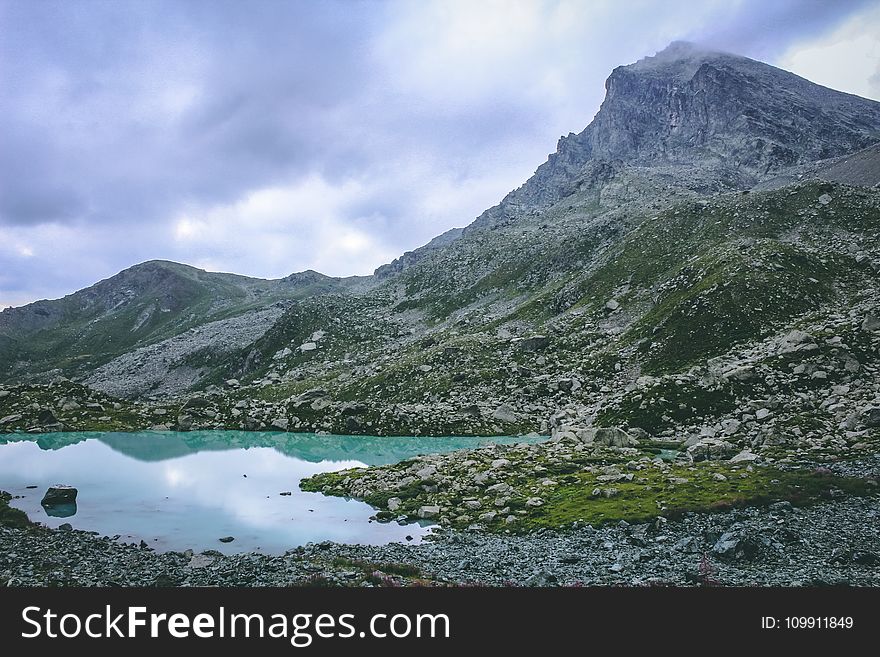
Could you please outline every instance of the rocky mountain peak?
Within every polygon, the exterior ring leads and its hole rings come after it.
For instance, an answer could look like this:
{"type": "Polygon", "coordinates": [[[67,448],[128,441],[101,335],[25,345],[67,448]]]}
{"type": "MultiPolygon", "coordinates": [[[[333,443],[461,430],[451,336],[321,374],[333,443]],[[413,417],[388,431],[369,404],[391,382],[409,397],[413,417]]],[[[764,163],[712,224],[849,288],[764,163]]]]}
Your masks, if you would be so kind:
{"type": "Polygon", "coordinates": [[[477,219],[477,227],[539,212],[579,190],[594,189],[598,198],[602,188],[627,167],[651,168],[687,181],[692,171],[702,194],[713,189],[747,189],[789,167],[848,154],[880,142],[880,103],[823,87],[785,70],[738,55],[715,51],[687,42],[675,42],[655,55],[614,69],[606,82],[606,96],[593,121],[581,132],[560,138],[557,149],[527,182],[477,219]]]}

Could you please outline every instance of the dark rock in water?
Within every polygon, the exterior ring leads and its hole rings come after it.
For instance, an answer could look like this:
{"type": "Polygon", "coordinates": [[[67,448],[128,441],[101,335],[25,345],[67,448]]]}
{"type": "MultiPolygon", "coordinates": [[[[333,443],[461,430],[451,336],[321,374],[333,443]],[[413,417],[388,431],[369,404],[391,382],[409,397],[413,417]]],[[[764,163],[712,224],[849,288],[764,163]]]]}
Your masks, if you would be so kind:
{"type": "Polygon", "coordinates": [[[293,493],[289,491],[285,491],[280,493],[281,496],[291,496],[292,494],[293,493]]]}
{"type": "Polygon", "coordinates": [[[39,487],[36,485],[29,485],[24,488],[29,489],[35,489],[39,487]]]}
{"type": "Polygon", "coordinates": [[[218,540],[223,543],[230,543],[236,539],[232,536],[225,536],[227,537],[222,537],[218,540]]]}
{"type": "Polygon", "coordinates": [[[60,525],[59,525],[58,529],[61,531],[72,531],[73,529],[72,525],[69,523],[64,523],[60,525]]]}
{"type": "Polygon", "coordinates": [[[49,487],[41,501],[42,507],[55,506],[65,504],[75,504],[78,492],[76,488],[71,486],[58,484],[58,485],[49,487]]]}

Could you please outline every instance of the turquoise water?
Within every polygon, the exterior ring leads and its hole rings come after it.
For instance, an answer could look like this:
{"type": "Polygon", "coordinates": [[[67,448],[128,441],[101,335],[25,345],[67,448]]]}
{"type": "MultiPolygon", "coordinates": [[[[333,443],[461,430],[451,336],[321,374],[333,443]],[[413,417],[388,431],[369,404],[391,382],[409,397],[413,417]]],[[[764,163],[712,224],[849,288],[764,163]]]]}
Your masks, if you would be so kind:
{"type": "Polygon", "coordinates": [[[76,529],[93,531],[129,542],[145,541],[157,550],[213,549],[226,553],[256,550],[277,554],[298,545],[325,540],[350,543],[381,544],[391,542],[417,542],[432,529],[418,524],[377,523],[369,520],[376,510],[362,502],[299,491],[300,480],[313,474],[359,466],[393,463],[420,454],[450,451],[490,443],[535,442],[535,438],[454,438],[329,436],[265,432],[201,431],[184,433],[166,432],[118,433],[83,432],[47,434],[37,437],[8,434],[0,439],[0,489],[21,497],[10,502],[35,521],[54,527],[69,521],[76,529]],[[79,491],[76,506],[53,517],[39,503],[50,484],[74,485],[79,491]],[[234,536],[234,542],[220,543],[220,537],[234,536]]]}

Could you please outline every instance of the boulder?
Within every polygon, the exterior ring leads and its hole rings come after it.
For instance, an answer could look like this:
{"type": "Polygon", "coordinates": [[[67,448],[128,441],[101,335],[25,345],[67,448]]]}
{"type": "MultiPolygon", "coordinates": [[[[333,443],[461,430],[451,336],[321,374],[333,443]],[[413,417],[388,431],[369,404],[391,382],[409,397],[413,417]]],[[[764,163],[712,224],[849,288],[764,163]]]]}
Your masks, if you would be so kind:
{"type": "Polygon", "coordinates": [[[437,517],[440,513],[440,507],[435,505],[427,505],[419,508],[417,512],[418,518],[423,519],[428,519],[437,517]]]}
{"type": "Polygon", "coordinates": [[[694,461],[711,460],[726,460],[737,451],[735,446],[730,443],[720,439],[707,437],[700,440],[687,448],[687,454],[691,456],[694,461]]]}
{"type": "Polygon", "coordinates": [[[861,325],[862,330],[870,332],[880,331],[880,318],[872,315],[867,315],[861,325]]]}
{"type": "Polygon", "coordinates": [[[59,484],[48,488],[41,502],[41,506],[54,506],[59,505],[72,504],[76,502],[78,491],[75,487],[59,484]]]}
{"type": "Polygon", "coordinates": [[[189,398],[184,404],[182,408],[185,409],[200,409],[208,407],[210,403],[205,397],[197,395],[189,398]]]}
{"type": "Polygon", "coordinates": [[[620,303],[614,299],[610,299],[605,303],[604,308],[607,312],[614,312],[620,308],[620,303]]]}
{"type": "Polygon", "coordinates": [[[622,429],[618,427],[601,427],[597,428],[590,428],[577,431],[577,437],[584,443],[593,443],[616,447],[633,447],[638,445],[638,440],[622,429]]]}
{"type": "Polygon", "coordinates": [[[175,430],[183,432],[188,431],[192,428],[194,420],[193,416],[188,414],[181,414],[177,416],[177,421],[175,426],[175,430]]]}
{"type": "Polygon", "coordinates": [[[761,546],[759,541],[754,540],[752,537],[733,531],[729,531],[722,534],[713,546],[712,551],[715,555],[725,559],[749,561],[755,559],[758,555],[761,546]]]}
{"type": "Polygon", "coordinates": [[[38,420],[39,424],[44,425],[51,425],[58,424],[58,421],[54,414],[51,410],[47,409],[41,409],[38,415],[38,420]]]}
{"type": "Polygon", "coordinates": [[[748,450],[743,450],[731,458],[730,461],[732,463],[747,462],[751,462],[756,460],[760,457],[758,455],[753,453],[748,450]]]}
{"type": "Polygon", "coordinates": [[[520,341],[518,346],[520,350],[530,352],[532,352],[544,349],[549,345],[549,337],[542,335],[536,335],[524,339],[520,341]]]}
{"type": "Polygon", "coordinates": [[[304,392],[297,397],[297,403],[300,403],[324,397],[328,394],[326,390],[321,388],[313,388],[304,392]]]}
{"type": "Polygon", "coordinates": [[[499,421],[507,423],[513,423],[517,421],[517,415],[511,407],[507,405],[501,405],[492,413],[492,418],[499,421]]]}
{"type": "Polygon", "coordinates": [[[862,421],[864,425],[871,428],[880,427],[880,407],[866,408],[862,413],[862,421]]]}
{"type": "Polygon", "coordinates": [[[303,353],[309,352],[317,350],[317,344],[314,342],[306,342],[299,346],[299,350],[303,353]]]}
{"type": "Polygon", "coordinates": [[[271,421],[270,425],[270,429],[281,431],[287,431],[289,426],[289,420],[284,417],[277,417],[271,421]]]}
{"type": "Polygon", "coordinates": [[[461,414],[468,417],[480,417],[482,413],[479,406],[474,404],[463,407],[460,411],[461,414]]]}

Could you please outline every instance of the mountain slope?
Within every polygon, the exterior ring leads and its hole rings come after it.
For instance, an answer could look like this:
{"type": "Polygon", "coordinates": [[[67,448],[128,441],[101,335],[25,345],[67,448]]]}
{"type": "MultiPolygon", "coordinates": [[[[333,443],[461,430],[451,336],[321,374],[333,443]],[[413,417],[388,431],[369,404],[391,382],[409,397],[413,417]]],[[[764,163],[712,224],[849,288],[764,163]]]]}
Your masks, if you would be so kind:
{"type": "Polygon", "coordinates": [[[137,346],[148,344],[181,333],[206,322],[269,306],[276,301],[323,293],[340,287],[339,281],[313,272],[305,272],[276,282],[231,274],[207,272],[190,266],[164,261],[149,261],[132,267],[90,287],[58,300],[36,302],[22,307],[5,309],[0,315],[0,377],[19,375],[24,368],[30,375],[57,368],[69,375],[91,369],[137,346]]]}

